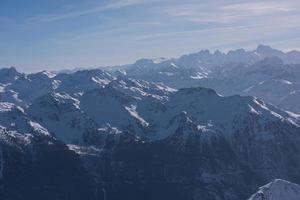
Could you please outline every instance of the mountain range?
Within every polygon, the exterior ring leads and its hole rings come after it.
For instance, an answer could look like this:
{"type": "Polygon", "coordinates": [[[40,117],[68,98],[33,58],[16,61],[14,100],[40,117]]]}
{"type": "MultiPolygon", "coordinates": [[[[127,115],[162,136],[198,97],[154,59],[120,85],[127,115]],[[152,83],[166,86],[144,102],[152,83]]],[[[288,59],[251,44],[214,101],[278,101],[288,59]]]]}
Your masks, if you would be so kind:
{"type": "Polygon", "coordinates": [[[20,73],[13,67],[0,69],[0,199],[63,199],[117,200],[122,199],[171,199],[236,200],[249,198],[253,200],[263,199],[278,200],[297,199],[300,180],[300,114],[299,96],[300,86],[300,53],[296,51],[286,53],[261,44],[255,51],[247,51],[242,49],[231,51],[227,53],[203,51],[183,56],[177,59],[142,59],[133,64],[103,69],[93,69],[70,72],[50,72],[46,71],[30,74],[20,73]],[[257,188],[273,180],[274,181],[255,192],[257,188]]]}
{"type": "Polygon", "coordinates": [[[219,93],[226,96],[237,94],[255,96],[282,108],[296,113],[300,113],[300,108],[298,103],[300,87],[299,85],[300,75],[300,52],[296,51],[292,51],[285,53],[265,45],[259,45],[255,51],[247,51],[243,49],[233,50],[227,53],[223,53],[219,51],[212,53],[208,51],[201,51],[197,53],[185,55],[175,59],[142,59],[133,64],[121,67],[117,70],[112,70],[116,74],[138,79],[157,82],[161,82],[171,87],[178,88],[200,86],[214,89],[219,93]]]}

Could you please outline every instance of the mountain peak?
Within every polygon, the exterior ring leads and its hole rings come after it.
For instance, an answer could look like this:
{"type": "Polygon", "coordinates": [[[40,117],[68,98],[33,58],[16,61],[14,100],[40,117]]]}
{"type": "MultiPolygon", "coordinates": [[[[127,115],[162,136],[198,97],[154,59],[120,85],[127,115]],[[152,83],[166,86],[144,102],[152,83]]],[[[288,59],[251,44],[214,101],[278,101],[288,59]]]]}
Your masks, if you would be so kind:
{"type": "Polygon", "coordinates": [[[272,47],[268,45],[267,45],[262,44],[258,45],[256,50],[261,50],[270,49],[274,49],[272,47]]]}
{"type": "Polygon", "coordinates": [[[278,54],[282,54],[284,53],[280,51],[271,47],[271,46],[261,44],[261,45],[258,46],[256,50],[256,52],[262,55],[263,56],[277,56],[278,54]]]}
{"type": "Polygon", "coordinates": [[[149,64],[153,64],[154,63],[153,60],[144,58],[142,59],[137,60],[134,64],[136,65],[143,66],[149,64]]]}
{"type": "Polygon", "coordinates": [[[18,73],[17,69],[15,67],[11,66],[12,67],[2,68],[1,67],[0,71],[3,71],[13,73],[18,73]]]}
{"type": "Polygon", "coordinates": [[[0,69],[0,83],[8,83],[13,81],[17,79],[21,74],[17,71],[15,67],[11,67],[7,68],[4,68],[0,69]]]}
{"type": "Polygon", "coordinates": [[[269,200],[299,200],[300,198],[300,186],[296,184],[283,180],[279,179],[275,179],[275,180],[260,188],[258,192],[251,196],[249,200],[262,200],[260,199],[269,200]]]}
{"type": "Polygon", "coordinates": [[[279,50],[273,48],[269,45],[268,45],[261,44],[257,46],[256,51],[258,52],[273,51],[279,52],[279,50]]]}

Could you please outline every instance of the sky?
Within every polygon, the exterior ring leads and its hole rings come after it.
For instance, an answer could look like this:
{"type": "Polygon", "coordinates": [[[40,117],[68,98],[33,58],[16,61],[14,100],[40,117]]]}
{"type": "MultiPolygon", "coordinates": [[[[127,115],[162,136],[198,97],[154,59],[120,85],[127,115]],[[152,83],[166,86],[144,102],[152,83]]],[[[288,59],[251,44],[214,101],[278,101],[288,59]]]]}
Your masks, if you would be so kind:
{"type": "Polygon", "coordinates": [[[96,67],[117,65],[131,63],[140,58],[175,57],[205,49],[214,50],[219,49],[225,51],[238,48],[254,49],[258,44],[266,44],[286,51],[294,49],[300,50],[300,0],[294,0],[234,0],[87,0],[0,0],[0,67],[16,66],[20,71],[31,72],[43,70],[51,70],[70,69],[80,67],[96,67]]]}

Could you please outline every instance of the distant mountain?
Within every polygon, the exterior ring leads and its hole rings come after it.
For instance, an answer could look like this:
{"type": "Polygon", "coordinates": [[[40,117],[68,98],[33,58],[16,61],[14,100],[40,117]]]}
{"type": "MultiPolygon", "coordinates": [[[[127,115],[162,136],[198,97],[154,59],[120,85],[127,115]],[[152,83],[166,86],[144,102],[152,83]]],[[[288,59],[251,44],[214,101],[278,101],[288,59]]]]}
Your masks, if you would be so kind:
{"type": "Polygon", "coordinates": [[[284,61],[284,63],[289,64],[299,64],[300,62],[300,52],[298,51],[290,51],[286,53],[283,52],[279,50],[274,49],[269,46],[263,45],[259,45],[256,50],[255,52],[260,55],[260,56],[264,58],[267,57],[277,57],[284,61]]]}
{"type": "Polygon", "coordinates": [[[243,49],[232,50],[227,53],[223,53],[217,50],[213,53],[203,50],[197,53],[185,55],[175,59],[143,59],[139,60],[133,64],[116,67],[107,67],[105,71],[99,69],[83,70],[65,73],[52,73],[45,71],[33,74],[25,74],[17,72],[15,68],[5,68],[0,70],[0,100],[5,101],[12,102],[20,106],[28,105],[35,99],[51,92],[67,93],[72,96],[81,92],[102,87],[119,76],[141,80],[145,80],[149,82],[163,83],[168,86],[175,88],[193,87],[198,86],[212,88],[222,95],[231,95],[235,94],[252,95],[263,99],[268,102],[294,112],[300,112],[299,106],[288,102],[295,102],[299,100],[295,94],[300,90],[299,82],[300,78],[300,54],[297,50],[285,53],[265,45],[259,45],[256,50],[251,51],[247,51],[243,49]]]}
{"type": "Polygon", "coordinates": [[[292,51],[287,53],[280,51],[264,45],[259,45],[255,51],[247,51],[243,49],[233,50],[227,53],[223,53],[219,51],[212,53],[208,51],[201,51],[197,53],[185,55],[177,59],[161,59],[157,60],[145,59],[140,60],[133,64],[125,67],[114,72],[115,75],[123,76],[155,82],[160,82],[175,88],[193,87],[198,86],[212,88],[222,95],[231,95],[235,94],[252,95],[260,98],[268,102],[294,112],[299,112],[300,107],[293,102],[300,101],[295,94],[300,90],[300,52],[296,51],[292,51]]]}
{"type": "Polygon", "coordinates": [[[173,76],[175,72],[180,72],[177,70],[185,70],[196,69],[200,73],[209,74],[213,72],[218,69],[228,70],[237,65],[252,65],[257,62],[269,58],[276,57],[283,61],[284,64],[300,64],[300,52],[296,51],[292,51],[287,53],[274,49],[269,46],[259,45],[256,50],[252,51],[247,51],[243,49],[232,50],[227,53],[216,51],[212,53],[207,50],[203,50],[196,53],[184,55],[176,59],[143,59],[139,60],[133,64],[124,66],[123,71],[128,75],[138,78],[144,79],[146,78],[140,76],[146,75],[148,72],[160,74],[164,74],[169,76],[173,76]]]}
{"type": "Polygon", "coordinates": [[[0,69],[0,82],[1,84],[5,84],[10,83],[19,78],[22,74],[17,71],[16,68],[12,67],[8,68],[4,68],[0,69]]]}

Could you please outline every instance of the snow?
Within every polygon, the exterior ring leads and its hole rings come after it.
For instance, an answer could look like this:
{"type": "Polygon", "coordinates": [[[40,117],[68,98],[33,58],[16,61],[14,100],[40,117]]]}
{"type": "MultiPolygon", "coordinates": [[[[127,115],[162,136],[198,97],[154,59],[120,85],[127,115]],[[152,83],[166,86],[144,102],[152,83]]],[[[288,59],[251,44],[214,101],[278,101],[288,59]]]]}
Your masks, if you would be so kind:
{"type": "Polygon", "coordinates": [[[293,85],[293,83],[287,80],[280,80],[280,82],[288,85],[293,85]]]}
{"type": "Polygon", "coordinates": [[[48,129],[46,129],[39,124],[35,122],[30,121],[29,123],[33,129],[35,131],[44,135],[46,135],[50,136],[50,133],[46,130],[48,129]]]}
{"type": "Polygon", "coordinates": [[[68,94],[64,94],[56,93],[54,95],[57,97],[61,98],[59,99],[69,100],[73,101],[73,106],[74,104],[75,108],[80,109],[80,101],[78,99],[74,98],[68,94]]]}
{"type": "MultiPolygon", "coordinates": [[[[204,135],[211,135],[217,132],[229,136],[238,128],[242,128],[240,124],[234,124],[236,119],[244,119],[251,113],[256,115],[260,124],[266,121],[286,120],[296,125],[295,116],[290,116],[255,98],[237,96],[223,97],[219,95],[212,89],[200,88],[190,88],[177,90],[160,83],[153,83],[145,81],[120,77],[110,82],[106,86],[84,90],[80,93],[70,94],[63,92],[55,92],[37,99],[24,112],[34,119],[30,119],[30,124],[33,129],[46,134],[53,133],[60,139],[67,143],[84,144],[83,134],[89,132],[98,132],[123,134],[126,131],[132,131],[140,136],[146,137],[154,140],[159,139],[163,139],[174,134],[177,129],[183,128],[184,135],[185,134],[206,132],[204,135]],[[108,123],[117,130],[113,131],[103,126],[108,123]],[[185,116],[178,116],[185,110],[185,116]]],[[[10,110],[11,104],[2,104],[2,110],[10,110]]],[[[19,122],[15,122],[15,127],[20,127],[19,122]]]]}
{"type": "Polygon", "coordinates": [[[132,105],[129,107],[125,106],[125,108],[131,115],[132,116],[138,120],[144,127],[148,127],[149,125],[149,123],[145,121],[142,117],[140,117],[136,110],[136,106],[132,105]]]}
{"type": "Polygon", "coordinates": [[[100,84],[101,85],[105,84],[103,85],[105,85],[109,83],[110,81],[111,80],[103,79],[102,79],[98,77],[92,77],[92,80],[95,82],[100,84]]]}
{"type": "Polygon", "coordinates": [[[155,64],[159,64],[167,60],[168,59],[161,57],[163,58],[156,58],[152,59],[152,62],[155,64]]]}
{"type": "Polygon", "coordinates": [[[101,150],[93,146],[85,147],[87,146],[81,146],[70,144],[66,145],[68,146],[69,150],[73,151],[78,154],[81,155],[91,155],[89,156],[95,155],[99,155],[99,152],[101,152],[101,150]]]}
{"type": "Polygon", "coordinates": [[[296,184],[284,180],[278,179],[277,179],[272,182],[264,186],[259,188],[259,191],[251,196],[248,200],[295,200],[299,200],[300,198],[300,186],[296,184]]]}
{"type": "Polygon", "coordinates": [[[299,118],[300,120],[300,114],[296,114],[292,112],[288,111],[286,111],[291,117],[295,118],[299,118]]]}
{"type": "Polygon", "coordinates": [[[61,83],[61,81],[59,80],[53,80],[52,85],[54,90],[56,90],[58,88],[61,83]]]}
{"type": "Polygon", "coordinates": [[[5,91],[5,86],[4,86],[0,84],[0,93],[6,92],[5,91]]]}
{"type": "Polygon", "coordinates": [[[209,127],[209,124],[205,125],[207,126],[203,125],[197,125],[197,130],[198,130],[204,133],[206,132],[213,131],[207,127],[209,127]]]}
{"type": "Polygon", "coordinates": [[[36,119],[39,124],[44,127],[51,133],[55,133],[56,137],[61,140],[67,143],[70,143],[75,141],[82,142],[82,137],[83,133],[89,130],[93,130],[97,127],[93,121],[87,117],[82,110],[81,106],[81,102],[77,99],[67,94],[54,93],[56,94],[50,94],[41,98],[40,98],[27,108],[27,113],[35,119],[36,119]]]}
{"type": "Polygon", "coordinates": [[[166,91],[172,93],[172,92],[176,92],[177,90],[173,88],[167,86],[160,83],[161,84],[157,84],[155,85],[158,89],[166,91]]]}
{"type": "Polygon", "coordinates": [[[42,74],[46,75],[47,77],[51,79],[55,77],[57,75],[55,73],[48,71],[42,71],[42,74]]]}
{"type": "Polygon", "coordinates": [[[121,131],[115,127],[111,127],[111,126],[108,122],[105,127],[98,128],[97,130],[103,132],[111,134],[117,135],[122,133],[122,131],[121,131]]]}
{"type": "MultiPolygon", "coordinates": [[[[83,136],[92,133],[101,139],[114,139],[130,131],[139,139],[161,140],[179,135],[197,134],[205,139],[218,134],[230,139],[237,139],[232,134],[243,134],[243,138],[250,143],[257,142],[264,148],[265,144],[276,145],[282,141],[274,140],[277,129],[291,135],[299,130],[300,115],[290,112],[283,111],[265,102],[271,102],[277,99],[287,102],[287,94],[294,94],[293,101],[297,105],[299,98],[296,94],[300,90],[299,83],[299,76],[287,65],[282,69],[276,66],[279,62],[266,62],[266,66],[260,63],[252,65],[265,56],[256,52],[234,51],[227,53],[216,53],[204,52],[188,55],[178,59],[161,59],[145,60],[135,65],[130,65],[132,72],[124,67],[120,78],[101,70],[84,70],[69,74],[53,74],[46,71],[36,74],[15,76],[5,84],[0,84],[1,101],[6,101],[0,103],[0,123],[9,130],[19,131],[21,128],[23,134],[30,129],[46,135],[54,134],[66,143],[74,143],[68,145],[69,149],[81,155],[96,155],[102,150],[92,146],[78,146],[73,144],[88,145],[83,136]],[[238,96],[227,96],[233,94],[246,94],[265,98],[264,102],[257,98],[238,96]],[[194,86],[216,87],[218,91],[203,88],[189,88],[194,86]],[[186,87],[190,89],[177,90],[171,87],[179,88],[186,87]],[[135,80],[134,78],[147,80],[135,80]],[[233,64],[243,62],[238,65],[233,64]]],[[[290,200],[299,199],[299,186],[282,180],[277,180],[261,188],[250,200],[258,200],[263,195],[270,200],[290,200]]],[[[9,136],[14,139],[20,137],[25,144],[30,144],[32,135],[22,135],[10,132],[9,136]]],[[[0,146],[0,179],[3,178],[4,161],[2,148],[0,146]]],[[[203,179],[208,181],[216,176],[207,172],[203,172],[203,179]]],[[[284,109],[296,108],[289,103],[284,109]]],[[[284,137],[290,136],[285,133],[284,137]]]]}
{"type": "Polygon", "coordinates": [[[250,112],[256,114],[256,115],[260,115],[261,113],[257,111],[250,105],[248,105],[250,109],[250,112]]]}
{"type": "Polygon", "coordinates": [[[16,106],[12,103],[4,102],[0,102],[0,113],[12,111],[11,110],[16,106]]]}
{"type": "Polygon", "coordinates": [[[255,86],[251,86],[249,87],[244,90],[243,91],[243,92],[247,92],[251,91],[254,87],[255,86]]]}
{"type": "Polygon", "coordinates": [[[189,77],[192,79],[201,79],[206,78],[206,76],[201,74],[202,73],[197,73],[196,75],[192,76],[189,77]]]}
{"type": "Polygon", "coordinates": [[[178,69],[179,68],[176,64],[172,63],[170,65],[175,68],[178,69]]]}
{"type": "Polygon", "coordinates": [[[17,110],[21,111],[24,115],[25,114],[25,110],[21,107],[20,106],[16,106],[17,110]]]}
{"type": "MultiPolygon", "coordinates": [[[[218,53],[214,55],[205,51],[177,59],[142,60],[135,65],[129,65],[137,70],[131,70],[138,74],[136,78],[143,78],[143,72],[150,77],[147,81],[141,80],[135,80],[130,71],[126,67],[122,68],[127,74],[116,78],[110,73],[100,70],[84,70],[69,74],[58,74],[54,76],[47,72],[25,76],[17,80],[18,84],[4,89],[6,93],[8,89],[13,89],[15,98],[26,99],[26,103],[23,112],[30,121],[36,121],[41,127],[33,126],[41,131],[44,126],[47,130],[66,142],[71,143],[73,139],[82,141],[82,134],[87,131],[102,131],[103,125],[109,123],[121,132],[130,127],[131,131],[140,133],[150,138],[156,134],[171,135],[174,127],[177,128],[176,123],[173,128],[167,129],[168,124],[182,112],[186,110],[186,116],[189,120],[183,126],[199,131],[215,130],[228,135],[233,132],[233,128],[242,128],[240,124],[233,125],[234,120],[250,117],[257,117],[258,123],[286,120],[296,125],[296,115],[288,115],[284,112],[256,98],[252,99],[247,97],[235,96],[226,97],[227,95],[222,93],[222,88],[217,91],[224,96],[219,95],[213,90],[202,88],[192,88],[184,90],[172,89],[178,84],[182,87],[198,86],[207,81],[216,79],[210,77],[214,71],[214,67],[218,67],[217,72],[231,73],[230,69],[220,68],[228,61],[232,62],[236,61],[240,62],[246,59],[247,63],[252,63],[244,57],[247,52],[243,51],[236,51],[226,54],[218,53]],[[162,84],[169,79],[172,87],[162,84]],[[33,94],[29,93],[28,86],[33,86],[33,94]],[[153,70],[155,77],[150,75],[153,70]],[[156,77],[163,77],[157,81],[156,77]],[[161,76],[156,75],[161,72],[161,76]]],[[[243,91],[256,90],[260,83],[263,89],[267,89],[275,83],[279,85],[293,89],[288,92],[299,90],[290,86],[293,81],[286,77],[278,79],[268,77],[261,73],[257,76],[251,69],[259,70],[262,65],[255,66],[249,65],[244,74],[252,74],[250,80],[245,83],[239,78],[238,82],[232,81],[243,91]]],[[[12,105],[8,103],[0,103],[0,112],[11,111],[12,105]]],[[[16,127],[20,126],[18,121],[13,123],[7,123],[16,127]]],[[[223,74],[217,74],[220,79],[224,78],[223,74]]],[[[240,71],[246,70],[237,65],[240,71]]],[[[232,74],[227,74],[230,79],[232,74]]],[[[237,72],[236,76],[241,76],[237,72]]]]}

